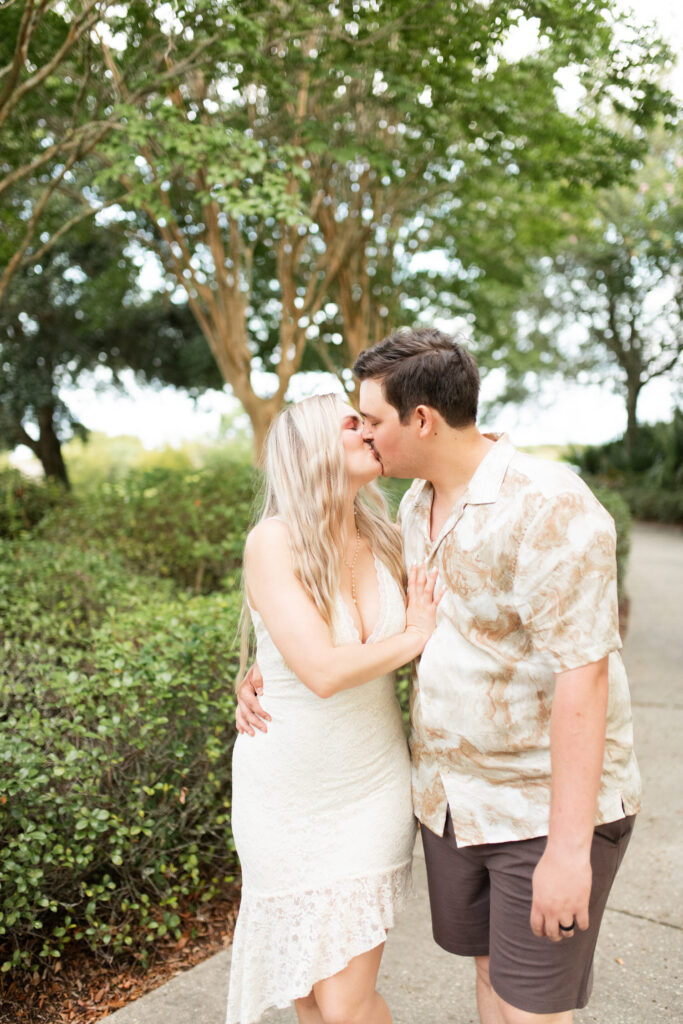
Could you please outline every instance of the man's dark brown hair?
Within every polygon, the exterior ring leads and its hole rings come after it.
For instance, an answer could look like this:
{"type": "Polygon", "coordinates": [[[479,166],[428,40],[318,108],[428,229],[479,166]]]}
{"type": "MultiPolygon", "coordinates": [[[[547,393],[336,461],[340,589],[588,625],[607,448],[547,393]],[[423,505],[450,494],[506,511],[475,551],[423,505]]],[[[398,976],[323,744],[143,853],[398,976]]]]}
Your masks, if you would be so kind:
{"type": "Polygon", "coordinates": [[[360,381],[374,379],[381,384],[386,401],[397,409],[401,423],[405,423],[418,405],[426,405],[436,410],[451,427],[461,428],[476,422],[480,380],[477,365],[472,356],[450,336],[434,328],[400,328],[374,346],[360,354],[354,363],[353,372],[360,381]]]}

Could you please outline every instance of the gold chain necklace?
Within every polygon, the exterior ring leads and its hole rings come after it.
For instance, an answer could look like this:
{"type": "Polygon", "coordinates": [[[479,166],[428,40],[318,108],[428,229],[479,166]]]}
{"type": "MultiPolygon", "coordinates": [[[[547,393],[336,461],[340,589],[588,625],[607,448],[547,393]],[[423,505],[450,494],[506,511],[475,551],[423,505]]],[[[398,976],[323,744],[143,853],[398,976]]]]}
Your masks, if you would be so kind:
{"type": "Polygon", "coordinates": [[[360,548],[360,532],[356,524],[356,537],[353,556],[350,563],[343,557],[343,562],[350,571],[351,575],[351,590],[352,600],[357,609],[358,608],[357,595],[357,586],[355,574],[355,568],[357,561],[360,548]]]}

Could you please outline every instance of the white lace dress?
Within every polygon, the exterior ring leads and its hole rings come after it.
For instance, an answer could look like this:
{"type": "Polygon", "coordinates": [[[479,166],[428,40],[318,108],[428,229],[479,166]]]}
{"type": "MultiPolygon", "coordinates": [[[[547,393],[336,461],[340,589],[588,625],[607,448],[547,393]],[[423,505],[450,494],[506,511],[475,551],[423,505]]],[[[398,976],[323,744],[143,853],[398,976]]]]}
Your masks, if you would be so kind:
{"type": "MultiPolygon", "coordinates": [[[[241,904],[233,942],[227,1024],[252,1024],[270,1007],[282,1008],[310,992],[313,983],[339,972],[353,957],[380,945],[411,890],[411,860],[416,827],[412,809],[410,761],[391,674],[322,700],[311,692],[285,664],[258,614],[253,611],[258,663],[264,678],[263,706],[273,716],[267,734],[237,737],[233,758],[233,831],[242,869],[243,882],[241,904]]],[[[381,599],[379,620],[367,643],[375,642],[405,629],[404,595],[385,566],[375,558],[381,599]]],[[[349,611],[340,595],[337,603],[333,633],[335,645],[360,642],[349,611]]]]}

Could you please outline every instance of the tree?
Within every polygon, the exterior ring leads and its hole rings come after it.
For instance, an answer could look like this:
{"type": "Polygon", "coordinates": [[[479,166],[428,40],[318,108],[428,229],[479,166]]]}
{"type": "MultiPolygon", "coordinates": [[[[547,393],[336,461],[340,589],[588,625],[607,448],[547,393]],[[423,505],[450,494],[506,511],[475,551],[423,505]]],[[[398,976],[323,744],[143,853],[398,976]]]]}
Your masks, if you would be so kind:
{"type": "Polygon", "coordinates": [[[14,276],[10,294],[0,309],[0,445],[11,449],[20,443],[29,447],[41,462],[45,475],[70,485],[61,449],[62,442],[74,433],[84,437],[86,432],[59,393],[66,385],[76,383],[83,372],[105,364],[117,371],[131,365],[149,380],[164,379],[177,385],[190,383],[197,388],[220,385],[220,375],[187,308],[176,306],[157,297],[143,302],[136,289],[138,269],[126,248],[126,240],[117,230],[100,230],[96,236],[82,223],[50,249],[39,266],[24,268],[14,276]]]}
{"type": "Polygon", "coordinates": [[[529,255],[515,265],[531,211],[545,211],[545,225],[561,226],[556,207],[574,208],[585,189],[623,178],[643,145],[631,132],[612,130],[596,112],[564,113],[558,105],[556,73],[575,66],[596,103],[620,104],[632,121],[647,125],[665,103],[655,83],[655,70],[667,53],[649,36],[617,46],[611,30],[611,0],[581,6],[571,2],[434,0],[426,7],[411,0],[337,2],[323,7],[298,0],[197,1],[189,8],[131,4],[117,21],[114,7],[90,37],[107,133],[92,147],[89,168],[105,165],[87,184],[73,182],[84,206],[119,203],[131,238],[157,256],[170,292],[183,291],[222,374],[251,416],[257,449],[294,376],[307,359],[338,367],[393,326],[425,311],[485,316],[494,295],[509,320],[510,283],[525,273],[529,255]],[[520,62],[506,57],[504,45],[512,29],[526,18],[538,26],[539,46],[520,62]],[[448,270],[416,269],[413,255],[442,247],[448,270]],[[270,395],[259,393],[253,370],[270,369],[276,378],[270,395]],[[165,69],[163,43],[172,51],[174,74],[142,74],[142,68],[165,69]],[[176,72],[185,59],[194,61],[182,78],[176,72]]]}
{"type": "Polygon", "coordinates": [[[138,104],[157,90],[174,87],[214,50],[214,59],[223,51],[219,0],[196,0],[184,10],[181,31],[168,21],[167,5],[104,0],[8,0],[0,8],[0,123],[3,145],[0,161],[0,195],[3,229],[0,239],[0,302],[20,267],[34,264],[75,225],[116,201],[116,196],[99,197],[86,185],[92,177],[94,156],[102,140],[125,125],[125,113],[117,105],[102,50],[106,39],[112,46],[125,37],[128,58],[122,76],[130,101],[138,104]],[[65,192],[78,202],[67,221],[55,221],[54,208],[65,192]]]}
{"type": "MultiPolygon", "coordinates": [[[[320,360],[334,366],[340,349],[347,363],[364,347],[429,303],[428,271],[413,272],[410,257],[442,240],[462,274],[448,276],[466,310],[483,278],[510,277],[499,250],[497,267],[490,258],[487,227],[506,224],[509,248],[532,204],[557,225],[557,200],[571,207],[585,188],[617,180],[642,147],[632,134],[613,131],[596,115],[563,114],[555,101],[556,72],[570,63],[583,65],[586,85],[605,100],[619,98],[636,121],[649,122],[663,100],[650,78],[663,53],[650,39],[621,53],[610,38],[608,3],[586,6],[496,0],[486,5],[435,0],[428,9],[407,0],[387,4],[339,3],[323,8],[294,0],[264,7],[255,1],[224,5],[228,21],[239,11],[252,27],[250,46],[226,66],[203,68],[172,94],[160,95],[128,110],[128,131],[110,135],[104,148],[110,168],[99,180],[126,182],[125,207],[137,211],[135,237],[156,253],[172,287],[182,287],[223,374],[252,419],[257,449],[308,349],[316,346],[320,360]],[[524,16],[538,19],[540,47],[522,62],[505,60],[501,48],[510,30],[524,16]],[[261,364],[276,374],[272,394],[258,395],[251,370],[261,364]],[[240,179],[225,170],[226,142],[249,172],[240,179]],[[473,208],[480,223],[479,250],[467,235],[473,208]],[[517,202],[502,208],[496,197],[513,193],[516,181],[517,202]],[[443,213],[449,216],[450,235],[443,233],[443,213]]],[[[108,56],[113,81],[127,62],[124,52],[108,56]]]]}
{"type": "Polygon", "coordinates": [[[634,448],[638,430],[637,407],[641,391],[648,382],[663,375],[675,373],[683,355],[683,166],[680,129],[673,137],[661,132],[653,134],[650,156],[643,163],[633,184],[603,191],[597,199],[593,214],[585,223],[575,223],[572,235],[556,256],[543,264],[543,289],[532,305],[535,328],[535,346],[556,352],[567,375],[583,374],[601,382],[611,382],[624,396],[627,413],[626,445],[629,452],[634,448]],[[580,329],[578,342],[562,341],[562,328],[580,329]]]}

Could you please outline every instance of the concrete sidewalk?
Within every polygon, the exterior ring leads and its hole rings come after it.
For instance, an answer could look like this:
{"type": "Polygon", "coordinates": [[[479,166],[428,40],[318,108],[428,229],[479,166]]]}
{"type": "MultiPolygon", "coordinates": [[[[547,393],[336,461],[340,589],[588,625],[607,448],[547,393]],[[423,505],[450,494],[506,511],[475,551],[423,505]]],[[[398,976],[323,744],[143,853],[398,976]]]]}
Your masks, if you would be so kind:
{"type": "MultiPolygon", "coordinates": [[[[577,1024],[678,1024],[683,1021],[683,792],[680,749],[683,720],[683,530],[639,525],[634,532],[628,587],[632,599],[630,627],[624,654],[631,684],[638,754],[644,782],[644,809],[613,890],[604,919],[596,956],[594,993],[589,1008],[576,1014],[577,1024]]],[[[378,984],[391,1009],[395,1024],[477,1024],[472,964],[441,951],[432,941],[424,866],[419,844],[415,856],[415,877],[418,894],[388,938],[378,984]]],[[[224,1024],[229,964],[229,950],[219,954],[103,1020],[110,1024],[224,1024]]],[[[297,1024],[293,1009],[266,1015],[263,1024],[297,1024]]]]}

